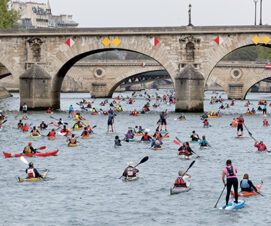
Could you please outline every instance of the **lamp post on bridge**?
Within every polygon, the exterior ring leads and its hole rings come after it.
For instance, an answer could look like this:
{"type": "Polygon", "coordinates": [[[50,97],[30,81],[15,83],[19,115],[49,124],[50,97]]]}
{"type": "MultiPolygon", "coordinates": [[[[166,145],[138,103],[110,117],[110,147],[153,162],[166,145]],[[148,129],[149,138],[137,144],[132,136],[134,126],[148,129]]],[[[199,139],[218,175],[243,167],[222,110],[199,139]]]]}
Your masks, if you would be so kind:
{"type": "Polygon", "coordinates": [[[255,4],[255,20],[254,24],[256,27],[257,23],[257,4],[258,0],[253,0],[255,4]]]}
{"type": "Polygon", "coordinates": [[[262,0],[260,0],[260,24],[258,25],[262,25],[262,0]]]}
{"type": "Polygon", "coordinates": [[[193,26],[192,22],[191,21],[191,12],[192,6],[193,5],[189,4],[189,8],[188,12],[189,16],[189,22],[188,26],[193,26]]]}

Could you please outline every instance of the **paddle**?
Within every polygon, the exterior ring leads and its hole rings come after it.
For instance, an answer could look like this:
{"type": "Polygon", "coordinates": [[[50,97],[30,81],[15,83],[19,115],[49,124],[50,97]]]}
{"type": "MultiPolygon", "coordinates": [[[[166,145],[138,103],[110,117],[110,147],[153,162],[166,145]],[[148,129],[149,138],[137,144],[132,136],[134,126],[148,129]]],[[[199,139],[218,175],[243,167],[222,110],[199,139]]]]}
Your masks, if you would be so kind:
{"type": "Polygon", "coordinates": [[[5,119],[2,123],[2,125],[6,122],[8,121],[6,120],[5,119]]]}
{"type": "Polygon", "coordinates": [[[248,132],[251,138],[255,141],[257,141],[252,135],[252,134],[248,129],[246,125],[244,123],[244,126],[248,132]]]}
{"type": "Polygon", "coordinates": [[[219,201],[226,187],[226,183],[225,185],[216,203],[214,207],[215,208],[216,208],[219,201]]]}
{"type": "Polygon", "coordinates": [[[28,165],[29,164],[27,160],[22,156],[21,155],[20,159],[23,163],[28,165]]]}
{"type": "MultiPolygon", "coordinates": [[[[147,156],[145,156],[137,165],[136,164],[134,168],[143,163],[147,161],[148,161],[149,157],[147,156]]],[[[123,175],[118,178],[119,179],[120,179],[124,176],[123,175]]]]}
{"type": "MultiPolygon", "coordinates": [[[[173,141],[175,142],[174,143],[181,146],[180,142],[181,144],[181,142],[179,138],[175,137],[177,139],[173,141]],[[176,142],[176,140],[177,140],[177,141],[176,142]],[[179,142],[178,143],[178,141],[179,141],[179,142]]],[[[192,152],[196,155],[197,155],[196,158],[200,158],[200,156],[191,149],[192,152]]]]}
{"type": "MultiPolygon", "coordinates": [[[[181,177],[183,177],[194,164],[195,163],[195,159],[189,166],[187,170],[185,171],[181,177]]],[[[173,187],[174,189],[175,187],[175,183],[173,187]]]]}
{"type": "Polygon", "coordinates": [[[43,146],[37,149],[38,150],[42,150],[46,149],[46,146],[43,146]]]}

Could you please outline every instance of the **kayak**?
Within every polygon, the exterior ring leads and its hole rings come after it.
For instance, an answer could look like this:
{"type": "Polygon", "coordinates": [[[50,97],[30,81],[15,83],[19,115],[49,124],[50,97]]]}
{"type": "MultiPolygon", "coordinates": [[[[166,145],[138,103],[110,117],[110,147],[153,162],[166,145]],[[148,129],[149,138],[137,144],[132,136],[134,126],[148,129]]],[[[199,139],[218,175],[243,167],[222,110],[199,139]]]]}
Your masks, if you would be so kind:
{"type": "Polygon", "coordinates": [[[142,140],[143,143],[149,143],[153,140],[142,140]]]}
{"type": "Polygon", "coordinates": [[[73,120],[76,121],[87,120],[85,118],[79,119],[74,118],[73,120]]]}
{"type": "Polygon", "coordinates": [[[18,178],[19,182],[35,182],[40,181],[45,179],[48,173],[48,170],[47,170],[42,174],[42,178],[27,178],[23,179],[19,177],[18,178]]]}
{"type": "Polygon", "coordinates": [[[143,133],[134,133],[134,136],[143,136],[145,134],[143,133]]]}
{"type": "Polygon", "coordinates": [[[116,132],[114,132],[110,131],[112,132],[107,132],[107,134],[114,134],[116,132]]]}
{"type": "Polygon", "coordinates": [[[90,139],[90,136],[82,136],[82,139],[90,139]]]}
{"type": "Polygon", "coordinates": [[[52,151],[43,153],[27,154],[14,154],[3,152],[3,153],[6,158],[15,157],[27,156],[30,157],[36,156],[41,157],[52,156],[56,156],[59,150],[54,150],[56,151],[52,151]]]}
{"type": "Polygon", "coordinates": [[[238,139],[239,138],[244,138],[244,136],[237,136],[236,138],[238,139]]]}
{"type": "Polygon", "coordinates": [[[222,115],[217,115],[219,116],[208,116],[208,118],[215,118],[222,117],[222,115]]]}
{"type": "Polygon", "coordinates": [[[80,128],[73,128],[73,130],[82,130],[84,128],[82,127],[80,128]]]}
{"type": "Polygon", "coordinates": [[[134,142],[134,139],[127,139],[124,141],[129,142],[134,142]]]}
{"type": "Polygon", "coordinates": [[[139,177],[137,175],[133,177],[123,177],[123,180],[127,182],[132,181],[134,181],[138,179],[139,177]]]}
{"type": "Polygon", "coordinates": [[[42,135],[41,134],[37,135],[32,135],[31,133],[30,137],[32,138],[41,137],[42,135]]]}
{"type": "Polygon", "coordinates": [[[78,144],[77,143],[73,144],[69,143],[68,146],[69,147],[76,147],[78,144]]]}
{"type": "Polygon", "coordinates": [[[200,149],[208,149],[209,146],[200,146],[200,149]]]}
{"type": "Polygon", "coordinates": [[[168,139],[169,137],[170,136],[166,135],[162,137],[168,139]]]}
{"type": "Polygon", "coordinates": [[[152,147],[153,150],[162,150],[162,147],[152,147]]]}
{"type": "Polygon", "coordinates": [[[219,209],[225,210],[228,210],[239,209],[243,208],[245,204],[245,201],[243,200],[239,200],[237,204],[236,204],[232,202],[228,203],[228,206],[224,205],[219,209]]]}
{"type": "Polygon", "coordinates": [[[188,155],[190,156],[184,155],[178,155],[180,159],[184,159],[188,160],[194,157],[194,155],[188,155]]]}
{"type": "Polygon", "coordinates": [[[172,186],[174,187],[170,188],[170,195],[178,194],[183,192],[187,192],[191,189],[190,182],[185,183],[187,184],[187,187],[178,187],[172,186]]]}
{"type": "Polygon", "coordinates": [[[92,112],[91,115],[97,115],[99,113],[97,112],[92,112]]]}
{"type": "MultiPolygon", "coordinates": [[[[240,191],[238,194],[238,196],[245,197],[252,196],[260,194],[258,193],[260,191],[262,184],[261,182],[260,184],[255,187],[259,190],[258,191],[257,193],[256,191],[249,192],[245,191],[240,191]]],[[[232,194],[234,198],[235,193],[233,191],[232,194]]]]}
{"type": "Polygon", "coordinates": [[[48,140],[55,140],[55,136],[50,136],[52,137],[48,137],[48,140]]]}

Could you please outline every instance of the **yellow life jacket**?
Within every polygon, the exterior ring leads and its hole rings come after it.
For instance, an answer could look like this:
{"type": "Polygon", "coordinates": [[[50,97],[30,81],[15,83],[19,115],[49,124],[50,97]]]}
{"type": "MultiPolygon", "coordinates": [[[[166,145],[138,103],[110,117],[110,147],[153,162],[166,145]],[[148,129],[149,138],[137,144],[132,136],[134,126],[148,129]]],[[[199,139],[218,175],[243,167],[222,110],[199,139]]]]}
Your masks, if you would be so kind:
{"type": "Polygon", "coordinates": [[[23,153],[26,154],[31,154],[31,150],[29,146],[26,146],[24,149],[23,153]]]}

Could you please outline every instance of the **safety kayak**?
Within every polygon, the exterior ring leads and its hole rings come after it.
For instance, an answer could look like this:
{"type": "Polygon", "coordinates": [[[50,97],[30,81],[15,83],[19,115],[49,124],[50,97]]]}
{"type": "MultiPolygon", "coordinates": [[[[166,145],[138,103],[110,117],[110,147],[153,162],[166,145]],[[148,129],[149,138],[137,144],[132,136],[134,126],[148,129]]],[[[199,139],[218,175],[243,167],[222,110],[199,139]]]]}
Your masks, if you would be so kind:
{"type": "Polygon", "coordinates": [[[194,157],[194,155],[187,155],[189,156],[185,155],[181,154],[183,155],[178,155],[180,159],[184,159],[188,160],[194,157]]]}
{"type": "Polygon", "coordinates": [[[190,182],[188,182],[186,183],[187,187],[178,187],[174,186],[171,188],[170,189],[170,195],[179,194],[179,193],[188,192],[191,188],[190,182]]]}
{"type": "Polygon", "coordinates": [[[78,144],[77,143],[73,144],[69,143],[68,146],[69,147],[76,147],[78,144]]]}
{"type": "Polygon", "coordinates": [[[233,202],[228,203],[228,206],[224,205],[219,209],[225,210],[229,210],[240,209],[244,207],[245,203],[245,201],[243,200],[239,200],[237,204],[233,202]]]}
{"type": "Polygon", "coordinates": [[[41,134],[37,135],[32,135],[31,133],[30,137],[32,138],[41,137],[42,135],[41,134]]]}
{"type": "Polygon", "coordinates": [[[40,181],[45,179],[48,173],[48,170],[46,170],[41,176],[43,177],[37,178],[27,178],[23,179],[19,177],[18,178],[19,182],[35,182],[40,181]]]}
{"type": "Polygon", "coordinates": [[[3,152],[3,153],[6,158],[15,157],[19,157],[24,156],[31,157],[35,156],[40,157],[53,156],[57,155],[57,154],[59,150],[54,150],[56,151],[52,151],[43,153],[25,154],[14,154],[3,152]]]}
{"type": "MultiPolygon", "coordinates": [[[[259,191],[257,192],[255,191],[250,192],[246,191],[242,191],[238,193],[239,198],[240,196],[243,197],[245,197],[257,195],[260,194],[258,192],[259,192],[261,188],[262,184],[261,182],[260,184],[256,186],[257,190],[259,191]]],[[[235,193],[233,191],[232,194],[234,198],[235,193]]]]}
{"type": "Polygon", "coordinates": [[[123,177],[123,180],[127,182],[132,181],[134,181],[138,179],[139,177],[137,175],[133,177],[123,177]]]}
{"type": "Polygon", "coordinates": [[[153,150],[162,150],[162,147],[152,147],[153,150]]]}

